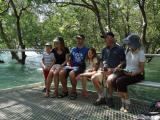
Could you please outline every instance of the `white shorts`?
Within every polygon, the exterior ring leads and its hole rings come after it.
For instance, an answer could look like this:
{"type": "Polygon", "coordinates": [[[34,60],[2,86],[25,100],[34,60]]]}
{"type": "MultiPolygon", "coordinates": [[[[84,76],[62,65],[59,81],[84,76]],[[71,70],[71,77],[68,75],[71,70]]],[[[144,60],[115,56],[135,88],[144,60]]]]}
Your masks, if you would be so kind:
{"type": "Polygon", "coordinates": [[[56,64],[54,65],[53,65],[51,69],[60,69],[61,67],[61,65],[60,64],[56,64]]]}

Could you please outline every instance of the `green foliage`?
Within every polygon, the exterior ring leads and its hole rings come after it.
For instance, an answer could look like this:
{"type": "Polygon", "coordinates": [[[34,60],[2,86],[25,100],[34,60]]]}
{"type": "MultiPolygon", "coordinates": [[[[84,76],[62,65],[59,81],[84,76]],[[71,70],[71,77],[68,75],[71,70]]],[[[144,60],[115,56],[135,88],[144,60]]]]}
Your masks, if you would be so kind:
{"type": "MultiPolygon", "coordinates": [[[[104,45],[104,43],[100,36],[101,35],[99,26],[94,12],[89,9],[83,7],[71,5],[53,4],[49,3],[44,0],[14,0],[16,7],[19,13],[22,7],[29,5],[29,8],[23,12],[20,21],[22,29],[22,36],[25,43],[26,47],[35,48],[40,47],[41,49],[46,42],[51,42],[55,37],[60,35],[64,37],[67,46],[72,47],[75,45],[75,35],[80,33],[86,35],[86,42],[87,46],[95,47],[99,52],[104,45]]],[[[142,16],[136,0],[125,0],[121,1],[117,0],[110,0],[110,13],[111,27],[116,36],[117,41],[121,42],[124,37],[129,33],[132,32],[136,33],[140,35],[142,31],[142,16]]],[[[160,16],[160,0],[147,0],[146,3],[145,9],[147,17],[148,23],[146,39],[150,43],[150,47],[149,52],[153,52],[160,47],[160,20],[159,22],[160,16]]],[[[16,31],[16,21],[15,17],[11,8],[9,8],[8,12],[0,16],[3,21],[4,30],[10,39],[14,47],[19,44],[18,41],[16,31]]],[[[101,19],[102,24],[105,29],[108,25],[107,12],[107,5],[106,0],[97,1],[97,5],[100,13],[101,19]]],[[[0,13],[7,8],[7,4],[4,0],[0,0],[0,13]]],[[[84,4],[81,0],[75,0],[79,3],[84,4]]],[[[91,0],[85,0],[90,4],[91,4],[91,0]]],[[[4,43],[2,39],[0,39],[0,44],[4,43]]]]}

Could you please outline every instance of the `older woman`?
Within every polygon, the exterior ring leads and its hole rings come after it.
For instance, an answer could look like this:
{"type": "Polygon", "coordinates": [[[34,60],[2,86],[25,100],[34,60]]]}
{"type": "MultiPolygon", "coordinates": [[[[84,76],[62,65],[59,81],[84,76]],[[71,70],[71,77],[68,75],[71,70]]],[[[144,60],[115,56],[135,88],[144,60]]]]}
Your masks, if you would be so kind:
{"type": "Polygon", "coordinates": [[[122,75],[116,79],[116,86],[120,97],[122,102],[122,106],[120,110],[124,112],[126,112],[128,111],[130,102],[128,97],[127,86],[141,81],[144,79],[144,67],[145,57],[143,49],[142,50],[140,42],[140,38],[139,36],[134,34],[130,34],[127,38],[124,39],[124,43],[128,46],[128,49],[126,53],[126,67],[123,71],[123,75],[122,75]]]}

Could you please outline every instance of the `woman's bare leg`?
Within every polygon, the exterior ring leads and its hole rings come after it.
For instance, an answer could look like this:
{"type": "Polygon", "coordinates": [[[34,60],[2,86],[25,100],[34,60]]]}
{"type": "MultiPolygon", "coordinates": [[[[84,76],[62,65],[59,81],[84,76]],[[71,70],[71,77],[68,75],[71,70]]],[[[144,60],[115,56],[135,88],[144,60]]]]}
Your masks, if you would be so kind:
{"type": "Polygon", "coordinates": [[[61,81],[62,87],[62,91],[65,92],[63,93],[68,92],[67,84],[66,75],[66,71],[62,69],[61,71],[60,69],[59,76],[59,80],[61,81]]]}
{"type": "Polygon", "coordinates": [[[59,73],[60,69],[56,69],[54,72],[54,95],[57,96],[58,96],[58,92],[59,84],[59,73]]]}

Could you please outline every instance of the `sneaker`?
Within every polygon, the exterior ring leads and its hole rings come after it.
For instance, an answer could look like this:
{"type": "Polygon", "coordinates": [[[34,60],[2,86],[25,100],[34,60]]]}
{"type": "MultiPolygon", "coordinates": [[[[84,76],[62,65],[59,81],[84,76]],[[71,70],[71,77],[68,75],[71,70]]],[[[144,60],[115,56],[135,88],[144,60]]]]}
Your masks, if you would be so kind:
{"type": "Polygon", "coordinates": [[[101,99],[93,103],[93,105],[98,106],[104,104],[106,104],[106,102],[105,98],[101,98],[101,99]]]}
{"type": "Polygon", "coordinates": [[[107,101],[107,106],[110,107],[114,107],[113,98],[108,98],[107,101]]]}
{"type": "Polygon", "coordinates": [[[89,96],[87,91],[82,91],[82,96],[86,98],[88,98],[88,96],[89,96]]]}
{"type": "Polygon", "coordinates": [[[123,113],[124,111],[124,113],[128,113],[128,109],[124,109],[123,113]]]}
{"type": "Polygon", "coordinates": [[[125,100],[125,111],[123,112],[128,112],[130,105],[130,100],[125,100]]]}
{"type": "Polygon", "coordinates": [[[121,106],[120,111],[124,112],[125,108],[123,106],[122,108],[121,106]]]}

